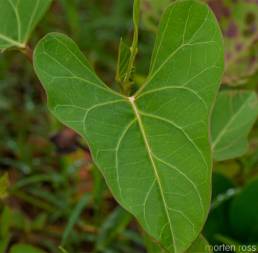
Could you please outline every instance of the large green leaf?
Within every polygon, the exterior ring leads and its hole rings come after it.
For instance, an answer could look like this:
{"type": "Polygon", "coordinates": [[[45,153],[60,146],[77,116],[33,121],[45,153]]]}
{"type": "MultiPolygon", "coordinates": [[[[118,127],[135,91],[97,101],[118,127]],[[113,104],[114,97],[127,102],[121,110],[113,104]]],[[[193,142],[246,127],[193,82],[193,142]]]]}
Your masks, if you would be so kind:
{"type": "Polygon", "coordinates": [[[0,0],[0,49],[6,49],[12,47],[16,47],[23,48],[25,47],[31,33],[48,8],[52,0],[0,0]]]}
{"type": "Polygon", "coordinates": [[[206,219],[210,204],[211,166],[212,162],[208,130],[208,121],[212,104],[218,89],[223,69],[223,46],[221,34],[215,18],[207,6],[194,1],[180,1],[167,9],[162,19],[154,50],[149,76],[143,87],[133,97],[126,97],[111,90],[98,78],[81,52],[74,42],[64,35],[53,33],[44,37],[35,50],[34,61],[35,69],[48,94],[48,101],[50,109],[57,118],[84,136],[90,147],[94,161],[101,170],[113,194],[119,203],[136,217],[145,230],[170,252],[183,253],[198,236],[206,219]]]}
{"type": "Polygon", "coordinates": [[[254,92],[246,91],[224,91],[219,94],[216,103],[212,116],[211,126],[212,130],[211,132],[212,138],[212,144],[214,155],[214,159],[219,161],[224,160],[235,158],[244,154],[248,148],[248,144],[247,137],[253,125],[257,118],[258,112],[258,102],[256,94],[254,92]]]}

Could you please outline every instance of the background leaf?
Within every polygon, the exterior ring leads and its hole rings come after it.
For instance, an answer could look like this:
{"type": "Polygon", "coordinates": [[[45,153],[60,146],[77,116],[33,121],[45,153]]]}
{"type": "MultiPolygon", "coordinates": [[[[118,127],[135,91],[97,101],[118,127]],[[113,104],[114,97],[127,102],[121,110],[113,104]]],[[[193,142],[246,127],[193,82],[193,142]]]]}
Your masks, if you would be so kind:
{"type": "Polygon", "coordinates": [[[47,92],[50,109],[58,119],[74,129],[87,139],[94,160],[103,173],[108,184],[119,203],[135,216],[149,234],[161,242],[162,246],[170,252],[180,253],[185,251],[199,234],[206,218],[210,202],[211,156],[208,135],[208,121],[212,103],[218,88],[223,70],[223,46],[221,34],[214,16],[207,6],[194,1],[181,1],[168,8],[162,19],[155,46],[149,75],[146,82],[133,97],[125,97],[109,89],[105,85],[96,75],[74,42],[64,35],[52,33],[46,36],[38,45],[34,57],[35,69],[47,92]]]}
{"type": "Polygon", "coordinates": [[[209,244],[205,238],[201,235],[197,238],[197,239],[186,252],[187,253],[212,253],[211,248],[209,244]]]}
{"type": "Polygon", "coordinates": [[[219,234],[229,235],[231,230],[229,222],[228,214],[229,204],[232,196],[232,192],[236,192],[235,186],[232,181],[228,178],[221,174],[216,172],[217,173],[213,173],[212,186],[213,191],[212,196],[212,203],[208,218],[204,228],[203,233],[205,237],[208,241],[214,245],[219,243],[218,242],[215,237],[218,233],[219,234]]]}
{"type": "Polygon", "coordinates": [[[214,156],[214,160],[220,161],[234,158],[243,155],[247,150],[248,146],[248,142],[247,137],[252,127],[256,120],[258,113],[258,102],[256,94],[254,92],[246,91],[242,91],[238,92],[234,91],[223,91],[219,93],[212,116],[211,125],[212,144],[214,156]]]}
{"type": "Polygon", "coordinates": [[[78,220],[80,216],[81,213],[88,203],[90,198],[88,195],[84,195],[79,201],[72,212],[70,216],[66,227],[63,235],[61,244],[64,245],[65,245],[66,242],[74,226],[78,220]]]}
{"type": "Polygon", "coordinates": [[[6,173],[0,176],[0,200],[8,196],[9,179],[9,178],[7,173],[6,173]]]}
{"type": "Polygon", "coordinates": [[[16,47],[23,48],[25,47],[31,33],[50,5],[53,0],[0,0],[0,36],[0,49],[6,49],[12,47],[16,47]]]}
{"type": "Polygon", "coordinates": [[[10,253],[26,253],[24,252],[29,253],[43,253],[45,252],[40,249],[36,248],[30,245],[24,244],[17,244],[13,246],[12,247],[10,251],[10,253]]]}
{"type": "Polygon", "coordinates": [[[222,12],[217,11],[217,16],[221,24],[222,29],[224,32],[224,38],[226,51],[225,58],[225,71],[224,82],[230,86],[244,84],[251,75],[255,73],[258,67],[257,63],[258,57],[257,37],[258,35],[258,4],[254,1],[241,1],[233,2],[229,0],[224,0],[219,3],[215,0],[210,0],[210,6],[216,10],[222,9],[222,12]]]}
{"type": "Polygon", "coordinates": [[[141,3],[143,25],[145,28],[156,32],[159,19],[163,12],[166,7],[174,1],[175,0],[142,0],[141,3]]]}
{"type": "Polygon", "coordinates": [[[110,215],[100,229],[100,231],[97,240],[97,245],[96,243],[97,250],[101,251],[106,249],[109,245],[117,236],[119,234],[123,231],[128,224],[132,218],[130,214],[118,206],[110,215]]]}
{"type": "Polygon", "coordinates": [[[7,207],[5,207],[2,212],[0,218],[0,225],[1,223],[0,232],[0,252],[5,252],[7,248],[11,238],[10,232],[13,219],[12,215],[13,215],[11,210],[7,207]]]}
{"type": "Polygon", "coordinates": [[[258,215],[257,217],[258,203],[257,199],[258,191],[258,177],[256,179],[250,182],[247,186],[243,188],[242,192],[232,201],[230,208],[230,216],[229,220],[234,234],[238,239],[248,243],[257,243],[258,241],[257,237],[258,231],[258,215]]]}

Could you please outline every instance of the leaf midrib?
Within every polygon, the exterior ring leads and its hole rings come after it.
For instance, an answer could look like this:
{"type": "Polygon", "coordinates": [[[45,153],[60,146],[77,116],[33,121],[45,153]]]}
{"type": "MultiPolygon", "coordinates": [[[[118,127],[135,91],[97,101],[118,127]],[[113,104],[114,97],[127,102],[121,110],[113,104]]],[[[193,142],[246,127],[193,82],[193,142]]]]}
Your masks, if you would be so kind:
{"type": "Polygon", "coordinates": [[[153,157],[151,148],[145,132],[144,126],[139,112],[137,107],[134,101],[135,99],[135,97],[130,97],[128,98],[134,112],[139,125],[140,131],[143,137],[144,141],[150,161],[152,165],[155,177],[158,184],[162,200],[167,218],[170,228],[171,235],[173,243],[174,251],[175,252],[177,252],[174,234],[172,227],[172,223],[169,215],[168,210],[169,209],[167,203],[162,189],[162,185],[158,172],[155,162],[153,157]]]}
{"type": "Polygon", "coordinates": [[[4,35],[5,34],[0,34],[0,39],[1,39],[11,44],[12,45],[22,48],[26,47],[25,46],[25,44],[21,43],[20,43],[9,37],[4,35]]]}

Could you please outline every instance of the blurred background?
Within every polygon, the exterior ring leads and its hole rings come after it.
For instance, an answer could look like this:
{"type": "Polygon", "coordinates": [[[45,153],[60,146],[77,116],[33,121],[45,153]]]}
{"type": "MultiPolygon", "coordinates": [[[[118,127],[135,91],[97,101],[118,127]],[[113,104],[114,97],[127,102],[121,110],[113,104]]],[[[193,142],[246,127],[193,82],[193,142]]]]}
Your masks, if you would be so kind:
{"type": "MultiPolygon", "coordinates": [[[[91,161],[91,157],[86,144],[81,138],[55,120],[47,110],[45,93],[35,75],[30,62],[21,54],[15,51],[8,51],[0,55],[0,179],[0,253],[8,252],[17,253],[67,252],[72,253],[135,253],[146,252],[155,253],[159,252],[130,215],[119,207],[111,195],[101,175],[91,161]]],[[[115,76],[119,42],[121,37],[129,43],[133,33],[132,16],[132,0],[55,0],[33,35],[30,43],[32,48],[36,45],[37,41],[48,32],[57,31],[70,35],[78,44],[93,65],[96,71],[107,84],[116,89],[115,76]]],[[[211,244],[256,245],[258,250],[258,127],[257,122],[249,137],[249,149],[247,154],[237,159],[214,163],[213,182],[213,198],[210,213],[203,234],[211,244]]],[[[226,67],[222,89],[231,89],[258,90],[258,0],[212,0],[207,2],[216,14],[225,38],[225,51],[226,67]]],[[[140,44],[135,73],[136,84],[141,84],[146,77],[158,23],[160,16],[171,0],[141,0],[140,44]]]]}

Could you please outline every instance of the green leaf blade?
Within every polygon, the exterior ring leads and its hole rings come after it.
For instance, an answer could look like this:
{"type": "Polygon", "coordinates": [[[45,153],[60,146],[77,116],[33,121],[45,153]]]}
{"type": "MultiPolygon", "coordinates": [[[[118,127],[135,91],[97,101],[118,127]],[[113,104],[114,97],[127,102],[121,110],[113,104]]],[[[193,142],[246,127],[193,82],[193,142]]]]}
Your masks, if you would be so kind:
{"type": "Polygon", "coordinates": [[[32,245],[19,243],[20,244],[15,244],[15,245],[11,247],[10,253],[24,253],[22,252],[31,253],[43,253],[45,252],[38,248],[36,248],[33,246],[32,245]]]}
{"type": "Polygon", "coordinates": [[[18,0],[0,0],[0,7],[1,5],[0,14],[0,49],[7,49],[13,47],[23,48],[25,47],[31,33],[44,14],[51,4],[52,0],[28,0],[24,1],[18,0]]]}
{"type": "Polygon", "coordinates": [[[231,159],[238,157],[244,154],[247,150],[248,146],[248,142],[247,137],[251,129],[257,118],[258,112],[258,101],[257,97],[255,93],[250,91],[222,91],[218,96],[212,116],[212,120],[211,123],[212,129],[211,133],[212,137],[212,146],[215,160],[220,161],[231,159]]]}
{"type": "Polygon", "coordinates": [[[132,218],[130,214],[120,207],[117,207],[108,217],[105,222],[104,222],[100,228],[100,229],[96,244],[96,248],[100,251],[102,251],[108,248],[112,241],[115,241],[116,237],[123,231],[124,231],[126,227],[132,218]]]}
{"type": "Polygon", "coordinates": [[[6,173],[2,175],[0,175],[0,200],[6,198],[8,195],[8,189],[10,182],[9,183],[9,178],[7,173],[6,173]]]}
{"type": "MultiPolygon", "coordinates": [[[[223,70],[223,46],[222,37],[214,16],[206,6],[193,1],[184,1],[171,6],[163,16],[153,55],[149,76],[147,82],[136,95],[136,101],[149,137],[149,143],[152,143],[152,154],[159,170],[162,185],[167,185],[171,182],[168,192],[163,195],[167,203],[171,203],[178,208],[167,208],[171,223],[176,225],[172,225],[170,230],[171,238],[177,238],[174,242],[177,246],[174,251],[184,251],[184,245],[179,241],[189,242],[201,228],[208,212],[210,200],[211,157],[208,133],[208,120],[215,94],[218,88],[223,70]],[[175,184],[177,180],[184,184],[185,192],[192,192],[183,200],[175,194],[180,194],[180,186],[175,184]],[[188,204],[192,201],[195,205],[195,210],[188,204]]],[[[154,224],[155,218],[149,218],[154,224]]]]}
{"type": "Polygon", "coordinates": [[[122,38],[121,38],[119,46],[119,50],[118,59],[117,68],[116,79],[118,82],[122,82],[124,79],[126,75],[126,71],[127,71],[130,58],[130,53],[131,55],[130,48],[125,42],[124,42],[122,38]]]}
{"type": "Polygon", "coordinates": [[[62,245],[66,245],[65,244],[67,241],[71,232],[72,232],[74,226],[79,219],[82,212],[85,208],[88,203],[90,199],[90,197],[89,196],[85,194],[79,201],[71,213],[71,214],[67,223],[66,227],[62,236],[61,246],[62,245]]]}
{"type": "Polygon", "coordinates": [[[114,92],[105,86],[92,70],[74,42],[64,35],[56,34],[47,35],[39,44],[34,55],[35,69],[47,92],[50,110],[64,123],[74,129],[87,139],[94,161],[103,174],[114,196],[123,207],[135,216],[146,231],[159,242],[168,252],[179,253],[185,252],[200,233],[208,212],[210,200],[211,160],[211,155],[208,132],[208,122],[211,106],[218,88],[223,69],[223,49],[221,35],[215,19],[206,5],[200,4],[195,1],[180,1],[169,8],[163,17],[161,24],[168,24],[168,32],[163,34],[164,25],[161,26],[153,56],[158,59],[152,61],[152,66],[148,80],[141,90],[132,97],[126,97],[114,92]],[[181,19],[182,13],[189,15],[189,20],[194,15],[204,19],[196,23],[194,45],[187,45],[190,37],[186,23],[187,17],[181,19]],[[185,33],[180,34],[181,40],[185,37],[186,46],[179,45],[175,49],[173,38],[177,40],[176,33],[170,38],[174,30],[179,31],[178,26],[184,26],[185,33]],[[206,18],[209,26],[205,28],[206,32],[201,28],[206,18]],[[179,74],[174,70],[179,68],[179,74]],[[209,43],[212,38],[214,43],[209,43]],[[190,6],[194,11],[190,12],[190,6]],[[174,9],[173,13],[167,15],[174,9]]]}

